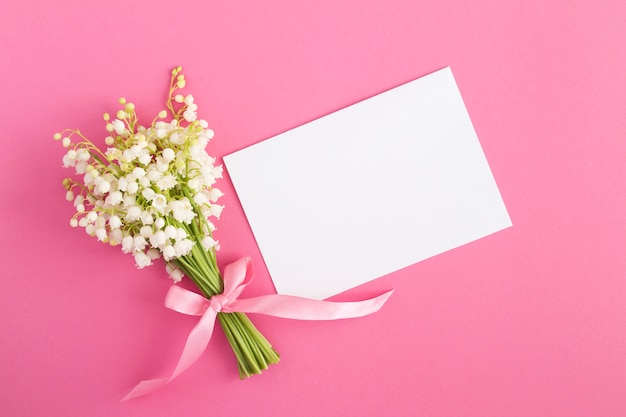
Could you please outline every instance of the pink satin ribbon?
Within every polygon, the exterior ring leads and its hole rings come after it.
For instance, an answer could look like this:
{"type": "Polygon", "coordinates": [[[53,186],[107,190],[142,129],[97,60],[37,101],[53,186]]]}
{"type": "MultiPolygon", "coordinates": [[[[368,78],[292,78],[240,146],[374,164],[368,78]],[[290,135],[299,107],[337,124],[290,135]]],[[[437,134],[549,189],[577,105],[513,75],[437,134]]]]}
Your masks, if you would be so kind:
{"type": "Polygon", "coordinates": [[[207,299],[201,295],[174,285],[170,287],[165,300],[165,306],[182,314],[201,316],[200,320],[190,333],[178,363],[170,377],[141,381],[122,401],[148,394],[164,386],[189,367],[197,360],[206,348],[211,338],[217,313],[222,312],[226,313],[235,312],[264,314],[284,318],[304,320],[332,320],[361,317],[378,311],[392,294],[393,290],[371,299],[355,302],[333,302],[316,300],[293,296],[275,294],[243,299],[237,299],[251,281],[254,273],[251,259],[246,257],[226,266],[223,276],[224,282],[224,292],[207,299]]]}

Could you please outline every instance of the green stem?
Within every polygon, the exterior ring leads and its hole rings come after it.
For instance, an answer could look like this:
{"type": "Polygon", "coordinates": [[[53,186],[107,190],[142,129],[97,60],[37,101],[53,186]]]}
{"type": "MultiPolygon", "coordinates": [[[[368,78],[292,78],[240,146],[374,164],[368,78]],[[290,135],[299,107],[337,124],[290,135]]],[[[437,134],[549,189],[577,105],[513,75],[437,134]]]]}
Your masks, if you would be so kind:
{"type": "MultiPolygon", "coordinates": [[[[244,313],[235,312],[233,313],[219,313],[217,317],[229,342],[237,360],[240,378],[243,379],[255,374],[259,374],[271,364],[279,363],[280,357],[267,340],[258,330],[244,313]]],[[[176,259],[176,263],[201,291],[208,298],[223,291],[223,280],[215,261],[215,257],[201,248],[201,244],[197,240],[191,252],[187,255],[176,259]]]]}

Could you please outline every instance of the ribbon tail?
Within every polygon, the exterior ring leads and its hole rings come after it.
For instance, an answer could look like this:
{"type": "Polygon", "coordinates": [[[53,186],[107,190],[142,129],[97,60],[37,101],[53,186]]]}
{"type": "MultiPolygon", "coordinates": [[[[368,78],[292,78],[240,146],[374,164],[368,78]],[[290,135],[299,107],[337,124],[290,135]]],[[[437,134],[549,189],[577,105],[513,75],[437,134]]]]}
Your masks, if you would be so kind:
{"type": "Polygon", "coordinates": [[[283,318],[303,320],[333,320],[362,317],[374,313],[380,309],[392,294],[393,289],[374,298],[355,302],[335,302],[310,299],[295,296],[275,294],[236,300],[223,309],[223,312],[231,312],[258,313],[283,318]]]}
{"type": "Polygon", "coordinates": [[[212,336],[216,317],[216,312],[212,308],[208,308],[199,321],[189,334],[181,356],[175,369],[170,377],[150,380],[144,380],[137,384],[121,401],[126,401],[130,399],[151,393],[164,386],[188,368],[199,358],[206,348],[212,336]]]}
{"type": "Polygon", "coordinates": [[[145,380],[138,383],[121,401],[122,402],[130,400],[130,399],[149,394],[164,386],[169,382],[169,378],[160,378],[162,379],[145,380]]]}

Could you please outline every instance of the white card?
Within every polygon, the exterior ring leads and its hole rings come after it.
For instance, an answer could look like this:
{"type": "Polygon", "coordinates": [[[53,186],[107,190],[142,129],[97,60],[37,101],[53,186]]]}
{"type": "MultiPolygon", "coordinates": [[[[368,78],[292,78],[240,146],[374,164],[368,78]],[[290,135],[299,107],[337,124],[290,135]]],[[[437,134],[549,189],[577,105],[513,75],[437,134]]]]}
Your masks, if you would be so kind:
{"type": "Polygon", "coordinates": [[[512,225],[450,69],[446,68],[350,106],[224,157],[224,161],[278,293],[323,299],[433,256],[488,235],[512,225]]]}

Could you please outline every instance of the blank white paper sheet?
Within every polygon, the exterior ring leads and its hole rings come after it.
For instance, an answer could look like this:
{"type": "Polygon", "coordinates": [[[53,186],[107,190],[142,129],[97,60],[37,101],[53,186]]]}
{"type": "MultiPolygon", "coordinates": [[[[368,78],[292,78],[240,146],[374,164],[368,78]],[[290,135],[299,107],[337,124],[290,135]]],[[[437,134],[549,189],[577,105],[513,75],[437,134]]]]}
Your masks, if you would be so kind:
{"type": "Polygon", "coordinates": [[[508,227],[512,224],[477,137],[450,68],[443,69],[392,89],[224,157],[224,161],[276,289],[278,293],[323,299],[508,227]]]}

